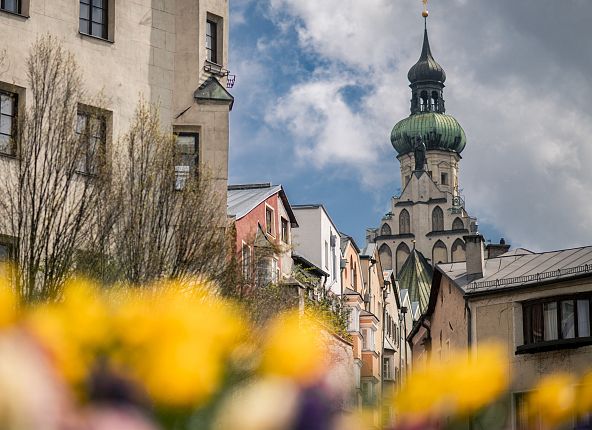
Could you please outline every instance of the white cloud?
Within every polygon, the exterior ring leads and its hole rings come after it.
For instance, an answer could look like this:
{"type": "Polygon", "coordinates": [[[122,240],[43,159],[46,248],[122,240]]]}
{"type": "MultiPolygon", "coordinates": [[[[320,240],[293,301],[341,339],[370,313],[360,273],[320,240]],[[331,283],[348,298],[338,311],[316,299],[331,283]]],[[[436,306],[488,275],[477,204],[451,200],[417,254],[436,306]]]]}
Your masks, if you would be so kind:
{"type": "MultiPolygon", "coordinates": [[[[582,71],[554,65],[554,54],[531,33],[523,33],[500,14],[499,6],[481,2],[447,0],[436,6],[438,14],[432,13],[431,32],[432,50],[450,76],[445,94],[448,111],[462,123],[470,140],[461,165],[461,180],[469,210],[507,234],[518,244],[542,250],[592,243],[592,222],[588,215],[592,210],[591,144],[592,126],[590,110],[574,102],[586,99],[579,96],[565,97],[565,89],[587,88],[582,71]],[[480,21],[470,19],[477,11],[485,18],[480,21]]],[[[270,0],[272,15],[286,28],[287,22],[296,29],[301,49],[326,61],[306,82],[295,83],[266,117],[268,123],[289,131],[296,141],[295,152],[300,159],[322,168],[333,166],[355,169],[368,185],[382,181],[387,174],[398,178],[398,166],[394,161],[389,172],[376,172],[391,167],[384,154],[396,155],[387,148],[390,128],[408,114],[409,91],[405,73],[420,53],[421,22],[417,17],[421,6],[402,0],[270,0]],[[343,96],[342,89],[351,84],[369,87],[355,103],[343,96]]]]}

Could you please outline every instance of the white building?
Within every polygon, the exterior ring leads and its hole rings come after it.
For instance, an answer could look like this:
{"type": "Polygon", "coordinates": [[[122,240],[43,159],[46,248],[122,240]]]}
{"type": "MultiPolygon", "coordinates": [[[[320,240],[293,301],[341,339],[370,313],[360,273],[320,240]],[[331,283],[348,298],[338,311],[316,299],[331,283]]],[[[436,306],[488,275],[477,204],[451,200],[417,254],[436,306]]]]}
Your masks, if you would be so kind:
{"type": "Polygon", "coordinates": [[[329,275],[326,282],[326,290],[329,290],[336,294],[341,295],[340,261],[341,263],[340,236],[336,226],[327,212],[323,205],[294,205],[292,208],[298,222],[299,228],[293,231],[293,245],[295,254],[303,257],[328,273],[329,275]]]}

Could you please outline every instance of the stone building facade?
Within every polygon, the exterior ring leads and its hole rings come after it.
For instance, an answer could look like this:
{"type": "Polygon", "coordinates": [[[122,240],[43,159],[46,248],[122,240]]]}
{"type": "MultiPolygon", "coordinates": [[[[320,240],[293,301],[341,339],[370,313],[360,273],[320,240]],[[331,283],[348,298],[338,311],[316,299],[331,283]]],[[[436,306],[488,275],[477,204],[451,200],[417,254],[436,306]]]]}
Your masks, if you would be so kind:
{"type": "Polygon", "coordinates": [[[465,261],[465,245],[463,236],[476,229],[476,219],[471,217],[465,209],[459,186],[459,165],[461,153],[466,145],[466,137],[463,129],[454,117],[446,114],[443,93],[446,74],[432,56],[426,27],[420,60],[409,70],[408,76],[412,93],[410,116],[396,124],[391,133],[391,141],[397,153],[400,164],[402,191],[400,195],[392,198],[390,211],[383,217],[378,227],[367,231],[367,240],[377,244],[383,268],[398,273],[414,248],[420,251],[433,265],[440,262],[465,261]]]}
{"type": "MultiPolygon", "coordinates": [[[[194,159],[196,165],[206,165],[221,192],[225,193],[228,174],[229,111],[232,107],[233,99],[226,89],[228,78],[228,0],[137,0],[131,1],[101,0],[65,0],[55,1],[16,0],[3,2],[0,8],[0,50],[3,54],[3,65],[0,69],[0,91],[16,110],[22,112],[31,98],[27,80],[26,58],[31,46],[41,35],[52,34],[69,51],[73,53],[81,71],[88,100],[81,100],[82,104],[92,105],[96,95],[100,94],[101,106],[105,113],[107,131],[103,143],[105,152],[110,155],[119,138],[128,128],[140,98],[159,104],[163,127],[179,134],[179,140],[194,159]]],[[[0,155],[12,156],[9,146],[3,146],[0,155]]],[[[180,166],[181,175],[190,166],[180,166]]]]}

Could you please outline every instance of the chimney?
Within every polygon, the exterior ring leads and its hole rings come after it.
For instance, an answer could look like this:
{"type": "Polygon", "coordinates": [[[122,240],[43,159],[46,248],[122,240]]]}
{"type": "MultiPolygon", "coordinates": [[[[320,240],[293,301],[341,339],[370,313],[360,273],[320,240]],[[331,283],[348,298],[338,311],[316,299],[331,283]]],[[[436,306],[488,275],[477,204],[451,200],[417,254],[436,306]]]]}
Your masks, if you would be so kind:
{"type": "Polygon", "coordinates": [[[482,278],[484,275],[484,239],[482,235],[478,233],[463,236],[466,244],[466,264],[467,276],[470,282],[471,281],[482,278]]]}
{"type": "Polygon", "coordinates": [[[509,251],[510,247],[510,245],[506,243],[504,238],[502,238],[499,244],[488,244],[486,247],[487,255],[487,259],[495,258],[509,251]]]}

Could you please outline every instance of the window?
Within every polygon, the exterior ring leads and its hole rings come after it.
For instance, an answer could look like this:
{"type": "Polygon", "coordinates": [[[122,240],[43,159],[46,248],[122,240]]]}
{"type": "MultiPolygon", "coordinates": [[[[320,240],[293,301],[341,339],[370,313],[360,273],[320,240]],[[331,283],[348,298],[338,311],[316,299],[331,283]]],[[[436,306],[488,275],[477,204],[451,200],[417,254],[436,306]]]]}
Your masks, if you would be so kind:
{"type": "Polygon", "coordinates": [[[21,12],[21,4],[20,0],[0,0],[0,10],[2,10],[6,11],[20,14],[21,12]]]}
{"type": "Polygon", "coordinates": [[[325,268],[327,268],[328,270],[329,264],[329,244],[326,240],[325,242],[324,255],[325,259],[324,262],[325,268]]]}
{"type": "Polygon", "coordinates": [[[466,259],[466,246],[463,240],[461,239],[457,239],[453,244],[451,250],[452,262],[456,262],[465,261],[466,259]]]}
{"type": "Polygon", "coordinates": [[[0,92],[0,152],[6,154],[12,155],[15,153],[16,121],[18,106],[18,95],[13,93],[5,92],[0,92]]]}
{"type": "Polygon", "coordinates": [[[404,243],[400,243],[396,251],[396,270],[397,274],[400,272],[403,266],[410,254],[410,250],[408,246],[404,243]]]}
{"type": "Polygon", "coordinates": [[[383,360],[383,379],[386,380],[392,380],[392,367],[391,358],[389,357],[384,357],[383,360]]]}
{"type": "Polygon", "coordinates": [[[361,387],[363,404],[365,405],[369,405],[373,403],[374,401],[374,386],[372,382],[370,381],[362,381],[361,383],[361,387]]]}
{"type": "Polygon", "coordinates": [[[464,228],[464,224],[462,220],[462,219],[457,217],[453,222],[452,227],[453,230],[463,230],[464,228]]]}
{"type": "Polygon", "coordinates": [[[392,234],[392,232],[390,226],[386,223],[382,225],[381,231],[381,235],[384,236],[388,236],[392,234]]]}
{"type": "Polygon", "coordinates": [[[399,217],[399,234],[409,234],[410,232],[410,217],[409,212],[405,209],[403,209],[400,214],[399,217]]]}
{"type": "Polygon", "coordinates": [[[441,173],[441,184],[444,185],[449,185],[448,177],[448,173],[441,173]]]}
{"type": "Polygon", "coordinates": [[[374,351],[375,347],[374,342],[374,332],[372,329],[368,328],[364,328],[360,331],[362,331],[363,341],[362,349],[366,351],[374,351]]]}
{"type": "Polygon", "coordinates": [[[379,257],[383,270],[392,270],[392,252],[389,246],[385,243],[379,249],[379,257]]]}
{"type": "Polygon", "coordinates": [[[249,246],[247,244],[243,243],[242,248],[242,253],[241,257],[242,263],[242,272],[243,278],[247,280],[250,279],[251,269],[251,250],[249,246]]]}
{"type": "Polygon", "coordinates": [[[206,22],[206,57],[207,61],[214,63],[218,63],[218,25],[215,21],[208,19],[206,22]]]}
{"type": "Polygon", "coordinates": [[[442,209],[438,206],[433,210],[432,215],[432,231],[443,231],[444,229],[444,215],[442,209]]]}
{"type": "Polygon", "coordinates": [[[108,39],[108,15],[107,4],[109,0],[80,0],[80,6],[79,29],[81,33],[97,37],[104,39],[108,39]]]}
{"type": "Polygon", "coordinates": [[[271,277],[271,281],[272,283],[276,283],[278,282],[280,277],[279,270],[278,262],[279,261],[272,257],[271,262],[270,268],[271,274],[270,272],[271,277]]]}
{"type": "Polygon", "coordinates": [[[533,346],[560,346],[564,344],[584,343],[592,342],[591,333],[590,308],[592,300],[592,294],[587,294],[568,297],[564,297],[560,299],[554,298],[535,301],[523,304],[524,346],[518,348],[519,352],[533,346]]]}
{"type": "Polygon", "coordinates": [[[289,244],[289,225],[288,221],[284,218],[282,216],[281,221],[281,239],[284,243],[289,244]]]}
{"type": "Polygon", "coordinates": [[[355,332],[359,331],[359,317],[360,311],[356,306],[355,308],[351,308],[350,311],[348,319],[348,332],[355,332]]]}
{"type": "Polygon", "coordinates": [[[432,253],[432,264],[447,263],[448,261],[447,248],[445,244],[440,240],[439,240],[434,246],[432,253]]]}
{"type": "Polygon", "coordinates": [[[105,156],[106,138],[106,121],[105,116],[88,113],[90,112],[79,111],[77,115],[76,132],[81,143],[79,159],[77,165],[77,171],[85,174],[94,175],[98,173],[101,158],[105,156]]]}
{"type": "Polygon", "coordinates": [[[195,133],[179,133],[177,136],[176,150],[175,177],[175,189],[180,190],[184,189],[188,180],[192,174],[196,175],[197,174],[199,139],[199,135],[195,133]]]}
{"type": "Polygon", "coordinates": [[[0,263],[5,263],[9,261],[13,256],[13,246],[7,243],[0,243],[0,263]]]}
{"type": "Polygon", "coordinates": [[[274,236],[275,236],[274,229],[274,222],[273,209],[269,207],[266,206],[266,230],[267,234],[274,236]]]}

